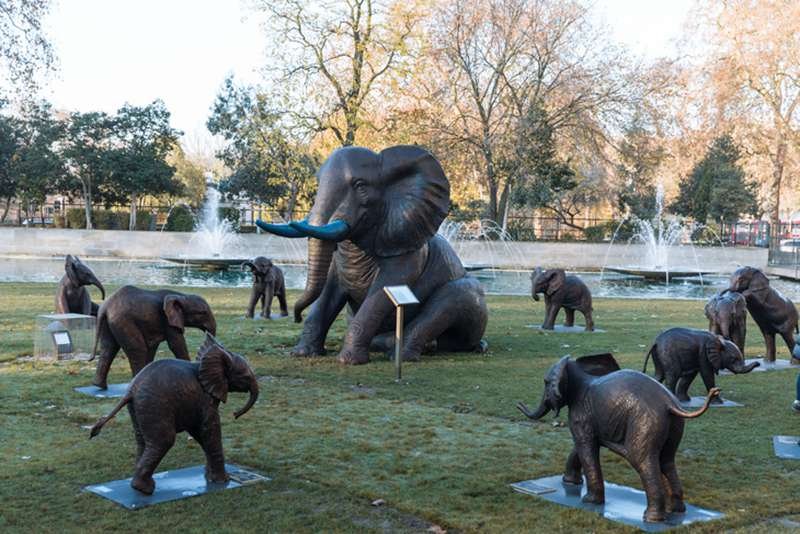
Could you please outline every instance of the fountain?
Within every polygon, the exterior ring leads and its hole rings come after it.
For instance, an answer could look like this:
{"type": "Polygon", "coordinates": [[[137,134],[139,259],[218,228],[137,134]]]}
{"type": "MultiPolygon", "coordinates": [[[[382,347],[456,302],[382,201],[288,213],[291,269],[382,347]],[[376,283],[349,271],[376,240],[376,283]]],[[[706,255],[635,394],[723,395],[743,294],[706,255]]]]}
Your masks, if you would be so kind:
{"type": "Polygon", "coordinates": [[[241,265],[247,258],[231,256],[232,252],[237,250],[241,245],[241,240],[232,227],[231,223],[226,219],[220,219],[219,210],[221,194],[211,181],[207,182],[206,199],[200,215],[195,225],[195,232],[189,243],[191,249],[197,253],[190,255],[183,255],[175,257],[161,257],[165,260],[210,270],[224,270],[233,265],[241,265]]]}
{"type": "MultiPolygon", "coordinates": [[[[686,226],[676,218],[666,222],[663,215],[664,189],[662,184],[658,184],[656,192],[656,212],[652,221],[641,220],[635,217],[631,219],[636,226],[636,231],[627,244],[638,243],[645,248],[640,257],[640,262],[633,265],[608,266],[604,265],[603,269],[623,274],[639,276],[649,280],[655,280],[669,283],[670,278],[710,275],[711,271],[702,271],[699,267],[690,236],[695,228],[686,226]],[[681,245],[686,240],[691,247],[694,258],[695,267],[675,266],[670,264],[670,254],[673,249],[681,245]]],[[[618,227],[612,237],[606,257],[606,262],[615,238],[626,218],[618,227]]]]}

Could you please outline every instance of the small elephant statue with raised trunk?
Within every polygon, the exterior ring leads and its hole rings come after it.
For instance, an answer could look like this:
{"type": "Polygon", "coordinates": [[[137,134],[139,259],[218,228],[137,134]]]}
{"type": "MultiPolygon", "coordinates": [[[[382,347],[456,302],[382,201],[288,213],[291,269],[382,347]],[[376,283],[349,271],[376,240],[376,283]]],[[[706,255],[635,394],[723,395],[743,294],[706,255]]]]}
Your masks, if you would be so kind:
{"type": "Polygon", "coordinates": [[[56,313],[63,314],[70,313],[97,316],[99,305],[91,301],[91,297],[85,286],[93,285],[101,291],[102,299],[105,300],[105,290],[102,284],[89,267],[73,255],[67,255],[65,261],[65,274],[60,281],[55,299],[56,313]]]}
{"type": "Polygon", "coordinates": [[[160,360],[147,365],[131,382],[125,395],[107,416],[101,418],[91,429],[90,438],[97,436],[105,424],[127,405],[134,430],[137,447],[135,472],[130,485],[141,493],[152,494],[155,488],[154,473],[160,462],[175,442],[177,432],[186,431],[201,445],[206,457],[206,480],[216,483],[224,483],[229,479],[225,467],[218,407],[220,402],[226,403],[228,392],[250,392],[248,402],[233,415],[238,418],[253,406],[259,396],[259,386],[255,375],[243,356],[227,351],[212,335],[207,334],[205,342],[200,349],[196,362],[177,360],[160,360]]]}
{"type": "Polygon", "coordinates": [[[97,348],[101,348],[93,384],[102,389],[107,389],[107,376],[114,359],[121,348],[127,356],[133,377],[154,359],[160,342],[166,340],[171,351],[176,358],[186,360],[190,359],[184,336],[184,327],[195,327],[211,334],[216,335],[216,321],[210,306],[202,297],[169,290],[146,290],[131,286],[124,286],[103,303],[98,314],[96,335],[92,358],[97,354],[97,348]]]}
{"type": "Polygon", "coordinates": [[[567,275],[563,269],[552,269],[544,270],[538,268],[531,274],[532,288],[531,292],[533,300],[538,301],[540,293],[544,294],[545,304],[545,320],[542,326],[543,329],[552,330],[559,312],[563,307],[566,315],[565,326],[570,327],[574,326],[575,310],[580,311],[585,317],[585,331],[594,331],[592,312],[592,299],[590,290],[579,277],[572,275],[567,275]]]}
{"type": "Polygon", "coordinates": [[[611,354],[596,354],[573,359],[566,355],[549,369],[545,377],[545,387],[540,406],[532,413],[524,403],[517,404],[518,409],[530,419],[539,419],[552,410],[558,415],[561,408],[567,406],[569,410],[569,426],[574,442],[574,447],[567,460],[563,482],[581,485],[585,473],[588,490],[582,501],[599,505],[605,502],[603,478],[600,463],[600,446],[604,446],[625,458],[638,473],[645,490],[647,502],[644,518],[645,522],[658,522],[666,519],[667,512],[685,512],[683,490],[675,465],[675,457],[684,429],[685,419],[698,417],[706,411],[712,398],[720,394],[718,389],[712,389],[703,407],[695,412],[684,411],[673,394],[649,376],[633,370],[621,370],[611,354]]]}
{"type": "MultiPolygon", "coordinates": [[[[745,363],[743,355],[736,344],[720,335],[708,331],[690,328],[676,327],[667,330],[658,335],[645,358],[643,372],[646,372],[647,363],[651,355],[656,369],[655,378],[673,392],[681,402],[690,402],[688,391],[693,380],[699,373],[708,392],[715,387],[715,376],[722,369],[726,369],[736,374],[748,373],[760,365],[759,362],[745,363]]],[[[721,403],[721,399],[717,397],[712,402],[721,403]]]]}
{"type": "Polygon", "coordinates": [[[770,286],[768,278],[760,269],[746,266],[738,269],[731,275],[729,287],[722,293],[735,292],[741,293],[746,301],[747,309],[761,331],[765,341],[766,347],[765,361],[774,362],[776,357],[775,336],[779,333],[784,340],[791,354],[791,364],[800,364],[800,346],[796,345],[795,335],[798,331],[798,313],[792,301],[770,286]]]}
{"type": "Polygon", "coordinates": [[[722,336],[736,344],[740,351],[744,354],[745,348],[747,313],[745,298],[741,294],[734,292],[728,292],[723,294],[717,294],[711,297],[705,306],[704,311],[706,316],[709,320],[709,331],[722,336]]]}
{"type": "Polygon", "coordinates": [[[286,299],[286,291],[284,277],[282,270],[273,264],[271,260],[263,256],[258,256],[252,260],[244,262],[241,267],[249,267],[253,275],[253,283],[246,316],[253,319],[257,303],[261,302],[260,316],[267,319],[271,317],[271,305],[273,297],[277,297],[280,307],[281,317],[289,316],[286,299]]]}

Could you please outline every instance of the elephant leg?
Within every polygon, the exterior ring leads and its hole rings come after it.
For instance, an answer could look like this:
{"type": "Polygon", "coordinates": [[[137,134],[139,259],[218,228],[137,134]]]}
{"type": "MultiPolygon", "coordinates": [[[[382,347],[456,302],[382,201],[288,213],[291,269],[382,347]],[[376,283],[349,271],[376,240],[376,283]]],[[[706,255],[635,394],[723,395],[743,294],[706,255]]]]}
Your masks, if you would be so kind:
{"type": "Polygon", "coordinates": [[[152,347],[148,347],[144,350],[136,349],[131,349],[131,351],[126,351],[131,369],[132,376],[136,376],[145,366],[154,360],[158,345],[152,347]]]}
{"type": "Polygon", "coordinates": [[[144,449],[136,464],[136,468],[135,473],[131,481],[131,487],[139,491],[148,495],[152,494],[155,488],[155,482],[152,477],[153,474],[163,458],[175,442],[175,434],[173,430],[171,436],[161,436],[157,444],[146,440],[144,449]]]}
{"type": "Polygon", "coordinates": [[[228,481],[229,477],[225,470],[225,465],[220,426],[219,414],[216,412],[212,414],[207,414],[202,428],[195,429],[195,431],[190,433],[192,436],[202,447],[206,457],[206,461],[205,476],[208,481],[216,483],[224,483],[228,481]]]}
{"type": "Polygon", "coordinates": [[[340,287],[334,276],[330,276],[319,297],[312,305],[311,309],[303,325],[303,331],[297,344],[291,352],[291,356],[308,356],[321,355],[325,353],[324,344],[329,328],[347,302],[347,295],[340,287]]]}
{"type": "Polygon", "coordinates": [[[418,314],[408,326],[402,350],[403,360],[418,360],[420,356],[432,342],[436,341],[437,350],[458,352],[467,351],[485,351],[486,346],[482,338],[488,319],[488,315],[482,290],[477,280],[465,277],[447,283],[434,292],[422,306],[418,314]]]}
{"type": "Polygon", "coordinates": [[[564,475],[562,477],[563,482],[571,484],[582,485],[583,481],[581,463],[577,452],[575,448],[573,448],[568,457],[566,462],[564,475]]]}
{"type": "Polygon", "coordinates": [[[96,317],[99,311],[99,306],[97,303],[91,302],[90,312],[90,316],[91,315],[96,317]]]}
{"type": "Polygon", "coordinates": [[[255,308],[259,301],[260,297],[260,292],[254,287],[251,292],[250,298],[246,314],[246,318],[253,318],[254,316],[255,308]]]}
{"type": "Polygon", "coordinates": [[[545,320],[542,326],[542,329],[553,330],[558,313],[560,310],[560,305],[552,302],[547,304],[546,311],[546,315],[545,320]]]}
{"type": "Polygon", "coordinates": [[[570,308],[565,308],[565,321],[564,326],[569,327],[570,327],[574,326],[575,312],[575,310],[570,308]]]}
{"type": "Polygon", "coordinates": [[[273,288],[271,284],[267,289],[263,297],[262,310],[262,315],[264,318],[271,319],[271,306],[273,298],[273,288]]]}
{"type": "Polygon", "coordinates": [[[592,310],[590,309],[583,312],[585,320],[585,330],[590,332],[594,330],[594,326],[592,310]]]}
{"type": "Polygon", "coordinates": [[[284,317],[288,316],[288,308],[287,304],[285,288],[282,288],[277,294],[277,298],[279,303],[280,309],[280,316],[284,317]]]}
{"type": "Polygon", "coordinates": [[[165,334],[167,343],[170,350],[176,358],[186,360],[191,360],[183,332],[170,326],[167,326],[165,334]]]}
{"type": "Polygon", "coordinates": [[[666,518],[665,493],[662,476],[660,458],[653,454],[644,459],[636,468],[640,476],[647,498],[647,506],[643,518],[645,522],[658,522],[662,521],[666,518]]]}
{"type": "Polygon", "coordinates": [[[674,391],[678,399],[683,402],[689,402],[691,399],[688,393],[688,391],[692,382],[695,378],[698,372],[694,372],[678,378],[676,387],[674,391]]]}
{"type": "MultiPolygon", "coordinates": [[[[701,367],[700,372],[701,378],[708,392],[715,387],[715,378],[713,370],[709,366],[701,367]]],[[[712,398],[711,403],[716,404],[722,404],[723,402],[719,395],[712,398]]]]}
{"type": "Polygon", "coordinates": [[[114,359],[120,350],[120,346],[110,332],[101,333],[101,352],[98,358],[95,375],[91,383],[102,390],[107,389],[107,377],[114,359]]]}
{"type": "Polygon", "coordinates": [[[140,459],[145,449],[145,441],[138,422],[134,405],[131,401],[127,406],[127,407],[134,431],[134,435],[137,446],[136,461],[137,463],[140,459]]]}
{"type": "Polygon", "coordinates": [[[666,481],[666,486],[669,490],[670,497],[667,510],[671,512],[681,513],[686,511],[682,485],[676,469],[675,460],[675,455],[683,434],[684,425],[682,421],[677,420],[673,420],[670,429],[670,433],[660,455],[660,466],[663,477],[666,481]]]}
{"type": "Polygon", "coordinates": [[[766,353],[764,358],[766,362],[774,362],[776,357],[775,338],[775,333],[767,333],[763,333],[766,346],[766,353]]]}
{"type": "Polygon", "coordinates": [[[795,341],[794,334],[791,330],[787,332],[781,332],[781,336],[783,339],[789,351],[792,360],[795,360],[793,363],[797,363],[794,354],[795,350],[795,341]]]}
{"type": "Polygon", "coordinates": [[[664,383],[668,390],[677,395],[677,388],[676,390],[677,385],[680,375],[669,370],[665,370],[664,383]]]}
{"type": "Polygon", "coordinates": [[[600,504],[605,503],[604,492],[604,483],[600,464],[599,449],[599,445],[593,441],[575,442],[575,450],[580,463],[585,473],[587,485],[587,492],[582,499],[585,503],[600,504]]]}

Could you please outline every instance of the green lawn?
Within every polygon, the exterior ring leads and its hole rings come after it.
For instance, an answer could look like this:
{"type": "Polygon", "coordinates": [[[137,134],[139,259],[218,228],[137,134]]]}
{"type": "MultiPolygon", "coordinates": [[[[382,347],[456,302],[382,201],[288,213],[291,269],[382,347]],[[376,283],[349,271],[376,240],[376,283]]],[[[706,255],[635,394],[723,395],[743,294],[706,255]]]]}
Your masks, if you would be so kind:
{"type": "MultiPolygon", "coordinates": [[[[89,384],[94,366],[77,362],[54,364],[14,360],[31,353],[34,316],[52,309],[55,284],[0,284],[0,383],[0,531],[131,530],[188,528],[197,531],[425,531],[434,524],[450,531],[617,531],[625,529],[592,513],[568,509],[512,492],[509,483],[561,472],[571,441],[568,429],[551,421],[529,424],[514,407],[520,399],[535,405],[541,393],[543,372],[561,355],[612,350],[622,366],[641,370],[644,354],[657,333],[672,325],[706,326],[701,302],[597,299],[595,323],[608,332],[589,335],[544,333],[524,326],[543,321],[543,304],[521,297],[489,297],[491,319],[486,335],[491,350],[486,354],[439,354],[405,366],[403,384],[394,384],[392,363],[378,355],[369,366],[343,367],[332,356],[297,360],[287,356],[301,328],[288,321],[245,321],[246,289],[198,289],[216,311],[219,338],[231,349],[246,354],[261,380],[263,394],[254,409],[237,421],[231,415],[246,400],[246,394],[233,394],[222,410],[226,460],[254,468],[274,478],[272,482],[129,512],[81,489],[83,485],[131,476],[135,447],[127,412],[123,411],[91,442],[86,428],[116,403],[74,394],[72,387],[89,384]],[[375,499],[384,499],[385,506],[372,507],[375,499]]],[[[735,530],[772,532],[790,528],[800,510],[800,462],[776,459],[772,452],[772,434],[800,434],[800,418],[790,412],[796,372],[784,371],[719,378],[724,395],[747,405],[738,409],[714,409],[698,420],[689,421],[677,460],[688,502],[725,512],[725,520],[693,527],[699,531],[735,530]]],[[[181,437],[161,465],[162,470],[202,463],[202,452],[195,443],[181,437]]],[[[606,480],[639,487],[638,475],[620,458],[605,450],[602,459],[606,480]]],[[[749,324],[748,355],[763,353],[761,338],[754,324],[749,324]]],[[[126,360],[119,358],[108,381],[125,381],[130,377],[126,360]]],[[[341,318],[330,333],[328,349],[337,350],[345,325],[341,318]]],[[[188,333],[190,349],[198,348],[202,334],[188,333]]],[[[692,391],[703,392],[699,378],[692,391]]]]}

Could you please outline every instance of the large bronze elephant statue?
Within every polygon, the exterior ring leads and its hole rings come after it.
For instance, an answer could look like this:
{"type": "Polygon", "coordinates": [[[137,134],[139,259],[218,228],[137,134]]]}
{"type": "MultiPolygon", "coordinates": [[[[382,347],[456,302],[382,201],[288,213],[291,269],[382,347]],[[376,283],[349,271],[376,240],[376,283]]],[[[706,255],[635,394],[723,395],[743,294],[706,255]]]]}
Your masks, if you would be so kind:
{"type": "Polygon", "coordinates": [[[190,359],[184,336],[184,327],[196,327],[215,336],[216,332],[216,321],[209,305],[202,297],[169,290],[146,290],[131,286],[124,286],[112,295],[99,309],[96,335],[92,358],[101,348],[93,384],[102,389],[107,389],[107,376],[112,363],[121,347],[128,358],[133,377],[137,375],[148,363],[152,362],[160,343],[165,340],[175,357],[185,360],[190,359]]]}
{"type": "Polygon", "coordinates": [[[404,359],[417,360],[424,348],[436,347],[448,351],[469,351],[486,349],[482,339],[488,316],[483,290],[477,280],[469,276],[451,246],[436,232],[449,210],[449,183],[440,164],[428,151],[414,146],[395,146],[378,153],[359,147],[345,147],[334,152],[318,171],[318,193],[307,220],[281,225],[256,222],[262,229],[285,237],[309,239],[307,288],[295,306],[295,319],[299,320],[304,306],[314,303],[293,354],[299,356],[323,354],[328,329],[346,304],[353,314],[339,357],[341,363],[358,364],[369,362],[369,350],[388,350],[392,343],[386,333],[394,330],[394,307],[382,289],[386,286],[409,285],[421,303],[408,307],[405,314],[406,332],[402,355],[404,359]]]}
{"type": "Polygon", "coordinates": [[[228,392],[249,392],[248,402],[233,415],[238,418],[253,406],[259,396],[259,387],[255,374],[242,356],[228,351],[209,334],[199,352],[197,361],[160,360],[147,365],[132,381],[126,393],[109,414],[101,418],[91,429],[90,438],[98,435],[105,424],[127,405],[137,444],[136,471],[130,482],[133,488],[146,494],[152,494],[155,487],[153,474],[161,460],[173,445],[178,432],[186,431],[201,445],[206,457],[206,479],[212,482],[222,483],[227,481],[218,408],[220,402],[226,402],[228,392]]]}
{"type": "Polygon", "coordinates": [[[760,269],[746,266],[738,269],[731,275],[729,287],[722,293],[737,292],[742,294],[746,301],[747,309],[761,331],[765,341],[766,347],[765,361],[774,363],[776,356],[775,336],[780,333],[792,356],[790,361],[794,364],[800,364],[800,347],[796,343],[795,338],[798,328],[798,313],[792,301],[770,286],[768,278],[760,269]]]}
{"type": "Polygon", "coordinates": [[[590,290],[580,278],[574,275],[567,275],[563,269],[553,269],[543,270],[537,267],[531,275],[532,288],[531,293],[534,301],[539,301],[539,293],[544,294],[545,302],[545,318],[542,329],[553,330],[556,318],[562,307],[565,311],[565,326],[570,327],[574,326],[575,310],[579,311],[584,315],[586,331],[594,331],[592,299],[590,290]]]}
{"type": "Polygon", "coordinates": [[[675,465],[675,456],[684,431],[684,419],[698,417],[706,411],[712,398],[719,394],[719,388],[712,389],[703,407],[695,412],[685,412],[673,394],[647,375],[631,370],[621,370],[611,354],[600,354],[581,357],[574,361],[567,355],[550,368],[545,377],[545,387],[540,406],[532,413],[525,404],[518,403],[518,409],[531,419],[539,419],[552,410],[557,414],[564,405],[569,409],[569,427],[573,437],[574,447],[567,460],[563,482],[581,485],[583,481],[582,473],[586,475],[587,492],[583,499],[586,503],[601,504],[605,502],[603,478],[600,463],[600,447],[604,446],[625,458],[639,474],[646,494],[647,505],[643,521],[652,522],[664,521],[667,512],[685,512],[682,487],[675,465]]]}
{"type": "Polygon", "coordinates": [[[727,292],[723,294],[717,294],[711,297],[705,306],[704,311],[706,316],[709,320],[709,331],[713,333],[718,334],[735,343],[743,355],[745,350],[747,312],[745,299],[741,294],[734,292],[727,292]]]}
{"type": "Polygon", "coordinates": [[[102,284],[90,268],[73,255],[67,255],[65,261],[65,274],[60,281],[55,299],[56,313],[63,314],[70,313],[97,316],[99,305],[91,301],[91,297],[85,286],[93,285],[99,289],[103,300],[105,299],[105,290],[102,284]]]}

